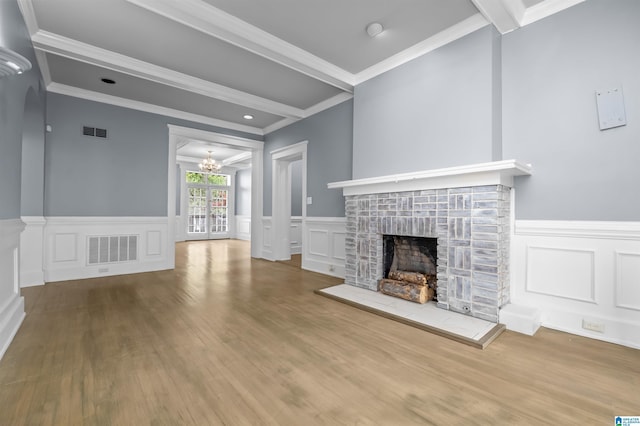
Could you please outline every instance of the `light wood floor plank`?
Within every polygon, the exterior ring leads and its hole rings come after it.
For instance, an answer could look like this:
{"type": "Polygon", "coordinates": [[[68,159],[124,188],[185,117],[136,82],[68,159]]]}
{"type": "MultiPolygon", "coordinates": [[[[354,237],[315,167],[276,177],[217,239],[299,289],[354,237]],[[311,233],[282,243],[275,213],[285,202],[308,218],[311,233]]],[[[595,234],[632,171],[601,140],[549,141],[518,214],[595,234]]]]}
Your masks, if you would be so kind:
{"type": "Polygon", "coordinates": [[[482,351],[345,305],[314,294],[314,290],[336,284],[342,280],[298,269],[288,264],[251,259],[246,241],[214,241],[177,244],[176,270],[58,283],[23,290],[28,315],[0,364],[0,425],[306,425],[503,424],[526,425],[559,424],[612,424],[614,415],[640,415],[640,351],[543,328],[534,338],[506,331],[482,351]]]}

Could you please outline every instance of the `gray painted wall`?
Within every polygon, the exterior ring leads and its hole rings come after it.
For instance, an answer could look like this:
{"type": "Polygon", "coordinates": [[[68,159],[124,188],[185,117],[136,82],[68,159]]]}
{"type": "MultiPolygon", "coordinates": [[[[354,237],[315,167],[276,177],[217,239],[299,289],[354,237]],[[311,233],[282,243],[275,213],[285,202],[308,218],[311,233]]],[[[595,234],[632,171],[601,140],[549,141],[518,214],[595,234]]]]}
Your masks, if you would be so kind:
{"type": "Polygon", "coordinates": [[[236,174],[236,180],[235,215],[251,216],[251,178],[252,168],[238,170],[236,174]]]}
{"type": "Polygon", "coordinates": [[[43,134],[44,118],[45,93],[31,42],[21,14],[15,1],[0,1],[0,45],[13,50],[30,60],[33,65],[31,70],[21,75],[0,78],[0,219],[10,219],[19,218],[21,214],[42,215],[42,186],[36,183],[42,179],[42,154],[44,147],[44,138],[38,139],[38,133],[43,134]],[[24,184],[29,187],[29,199],[25,201],[25,212],[21,211],[22,166],[22,153],[23,125],[29,140],[26,154],[33,155],[33,162],[28,161],[34,172],[24,184]],[[27,98],[29,101],[25,113],[27,98]]]}
{"type": "Polygon", "coordinates": [[[257,135],[250,135],[195,123],[51,93],[47,103],[47,122],[52,125],[53,131],[47,134],[45,164],[45,215],[50,216],[167,216],[168,124],[172,124],[259,139],[257,135]],[[108,130],[108,140],[82,136],[82,125],[104,128],[108,130]]]}
{"type": "Polygon", "coordinates": [[[308,141],[307,188],[307,195],[313,197],[313,204],[307,206],[307,216],[328,217],[344,217],[344,198],[341,191],[327,189],[327,183],[351,179],[352,167],[353,100],[349,100],[284,128],[271,133],[265,136],[264,161],[264,216],[271,216],[272,188],[271,151],[306,140],[308,141]]]}
{"type": "Polygon", "coordinates": [[[534,176],[518,179],[516,189],[516,218],[521,219],[588,220],[640,221],[640,199],[637,195],[640,175],[640,57],[638,53],[640,38],[640,2],[636,0],[591,0],[503,36],[504,158],[516,158],[533,163],[534,176]],[[628,126],[604,131],[599,130],[594,91],[622,86],[624,94],[628,126]]]}
{"type": "Polygon", "coordinates": [[[301,216],[302,214],[302,160],[291,162],[291,216],[301,216]]]}
{"type": "Polygon", "coordinates": [[[499,81],[499,70],[493,66],[499,62],[499,34],[490,26],[484,28],[357,86],[354,99],[353,173],[354,179],[491,161],[500,155],[493,143],[500,138],[499,125],[500,113],[499,96],[494,96],[494,84],[499,81]]]}

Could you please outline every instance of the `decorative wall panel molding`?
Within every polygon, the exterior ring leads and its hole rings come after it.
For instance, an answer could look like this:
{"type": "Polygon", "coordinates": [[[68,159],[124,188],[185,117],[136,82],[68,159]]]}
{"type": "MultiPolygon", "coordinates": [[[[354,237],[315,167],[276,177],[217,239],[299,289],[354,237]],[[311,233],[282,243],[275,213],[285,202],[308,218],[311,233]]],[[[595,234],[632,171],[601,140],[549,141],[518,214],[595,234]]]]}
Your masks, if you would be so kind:
{"type": "Polygon", "coordinates": [[[44,232],[45,249],[44,258],[45,281],[49,282],[161,270],[171,268],[166,251],[166,243],[168,236],[168,219],[164,217],[49,217],[44,232]],[[91,247],[96,251],[95,256],[99,256],[101,244],[103,253],[101,259],[91,260],[91,247]]]}
{"type": "Polygon", "coordinates": [[[235,216],[236,224],[236,233],[235,238],[237,239],[249,241],[251,240],[251,216],[235,216]]]}
{"type": "Polygon", "coordinates": [[[345,277],[345,249],[346,219],[338,217],[307,217],[303,222],[303,246],[302,267],[303,269],[343,278],[345,277]]]}
{"type": "Polygon", "coordinates": [[[21,217],[26,226],[20,237],[20,286],[23,287],[35,286],[44,284],[44,267],[43,263],[44,255],[44,229],[46,222],[45,217],[21,217]]]}
{"type": "Polygon", "coordinates": [[[560,297],[586,302],[595,303],[595,285],[594,270],[595,252],[591,250],[581,250],[552,247],[545,247],[527,246],[527,264],[526,287],[527,291],[551,296],[560,297]]]}
{"type": "Polygon", "coordinates": [[[640,222],[547,221],[516,221],[511,253],[511,299],[514,304],[539,310],[542,326],[640,349],[640,222]]]}
{"type": "Polygon", "coordinates": [[[290,246],[291,254],[302,254],[302,217],[298,216],[296,217],[291,217],[290,232],[290,246]]]}
{"type": "Polygon", "coordinates": [[[627,252],[615,252],[616,257],[615,261],[616,265],[616,306],[622,308],[630,309],[640,311],[640,252],[631,253],[627,252]]]}
{"type": "Polygon", "coordinates": [[[272,227],[272,217],[262,217],[262,258],[269,260],[273,260],[273,251],[271,239],[272,227]]]}
{"type": "Polygon", "coordinates": [[[0,220],[0,359],[1,359],[19,328],[25,316],[24,305],[24,300],[20,293],[20,283],[19,279],[20,259],[19,253],[20,235],[26,225],[19,219],[0,220]]]}

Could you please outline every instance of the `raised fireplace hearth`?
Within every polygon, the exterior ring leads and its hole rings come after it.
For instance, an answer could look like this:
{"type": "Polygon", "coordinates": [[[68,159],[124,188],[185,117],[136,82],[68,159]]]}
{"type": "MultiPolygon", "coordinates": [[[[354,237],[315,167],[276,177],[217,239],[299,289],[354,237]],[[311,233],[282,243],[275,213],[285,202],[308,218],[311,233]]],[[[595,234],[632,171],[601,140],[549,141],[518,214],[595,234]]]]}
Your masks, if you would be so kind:
{"type": "Polygon", "coordinates": [[[511,211],[511,188],[514,176],[530,174],[530,167],[513,160],[377,178],[357,180],[330,184],[329,188],[343,188],[347,221],[345,276],[346,284],[377,291],[379,282],[388,272],[384,260],[385,234],[408,238],[426,238],[435,241],[435,258],[437,281],[436,299],[438,307],[497,322],[500,307],[509,302],[509,255],[511,211]]]}

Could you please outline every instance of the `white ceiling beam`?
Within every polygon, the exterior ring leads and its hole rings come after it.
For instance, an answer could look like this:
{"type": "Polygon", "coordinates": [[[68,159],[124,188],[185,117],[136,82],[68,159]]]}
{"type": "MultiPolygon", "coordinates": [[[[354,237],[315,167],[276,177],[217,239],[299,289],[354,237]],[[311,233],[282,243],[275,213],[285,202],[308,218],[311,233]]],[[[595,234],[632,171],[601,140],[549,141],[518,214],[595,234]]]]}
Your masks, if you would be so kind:
{"type": "Polygon", "coordinates": [[[515,14],[518,8],[514,5],[518,3],[522,6],[521,0],[507,0],[507,2],[500,0],[472,0],[472,1],[476,7],[488,21],[492,23],[498,31],[502,34],[510,32],[520,27],[520,24],[515,14]]]}
{"type": "Polygon", "coordinates": [[[249,159],[251,159],[252,155],[252,152],[248,151],[249,152],[244,152],[228,158],[223,160],[222,163],[225,166],[229,166],[238,163],[243,162],[249,159]]]}
{"type": "Polygon", "coordinates": [[[53,82],[46,87],[48,92],[70,96],[88,100],[151,113],[214,126],[262,136],[264,133],[260,128],[244,125],[191,113],[147,103],[78,88],[53,82]]]}
{"type": "Polygon", "coordinates": [[[254,109],[285,117],[300,118],[304,116],[304,111],[300,109],[218,84],[152,64],[55,34],[40,30],[32,36],[32,41],[36,49],[112,70],[191,92],[254,109]]]}
{"type": "Polygon", "coordinates": [[[353,92],[353,74],[298,47],[285,41],[238,18],[199,0],[127,0],[128,2],[199,31],[248,51],[347,92],[353,92]]]}
{"type": "Polygon", "coordinates": [[[554,14],[585,1],[586,0],[546,0],[527,9],[526,9],[521,21],[521,25],[524,26],[554,14]]]}

